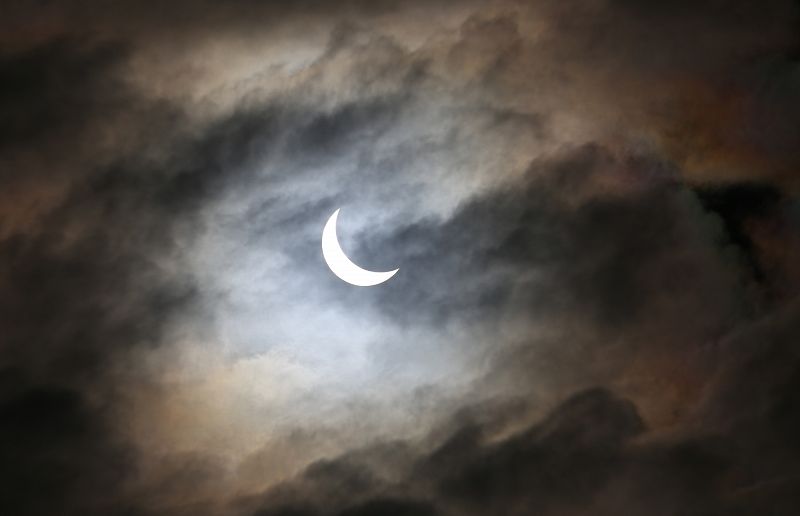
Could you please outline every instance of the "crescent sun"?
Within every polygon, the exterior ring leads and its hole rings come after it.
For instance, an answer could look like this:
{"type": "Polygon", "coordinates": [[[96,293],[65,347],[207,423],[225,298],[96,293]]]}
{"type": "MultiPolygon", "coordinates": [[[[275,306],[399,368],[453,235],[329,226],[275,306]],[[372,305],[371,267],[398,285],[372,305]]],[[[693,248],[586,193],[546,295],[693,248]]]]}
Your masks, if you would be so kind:
{"type": "Polygon", "coordinates": [[[328,266],[335,275],[344,281],[356,286],[373,286],[385,282],[397,273],[399,269],[382,272],[369,271],[360,267],[354,263],[346,256],[339,243],[336,230],[339,208],[329,218],[323,230],[321,243],[323,256],[328,266]]]}

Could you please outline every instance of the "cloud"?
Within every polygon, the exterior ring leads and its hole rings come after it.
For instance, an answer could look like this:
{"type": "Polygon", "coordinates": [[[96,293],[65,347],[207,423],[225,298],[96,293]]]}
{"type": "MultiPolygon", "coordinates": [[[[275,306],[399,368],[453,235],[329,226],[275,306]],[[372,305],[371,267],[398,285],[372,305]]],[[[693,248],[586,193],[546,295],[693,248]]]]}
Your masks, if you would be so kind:
{"type": "Polygon", "coordinates": [[[172,3],[162,8],[74,1],[37,6],[13,2],[0,27],[0,365],[0,505],[15,514],[443,515],[448,514],[790,514],[796,508],[797,417],[796,297],[799,285],[794,129],[797,116],[794,4],[575,2],[300,2],[172,3]],[[318,251],[322,223],[342,206],[340,237],[355,262],[376,270],[400,267],[398,275],[379,289],[352,290],[328,273],[318,251]]]}
{"type": "MultiPolygon", "coordinates": [[[[796,500],[788,488],[797,481],[791,472],[795,456],[778,456],[769,451],[780,449],[796,423],[792,410],[796,357],[785,360],[792,343],[782,338],[727,363],[725,373],[711,387],[703,407],[686,420],[686,427],[665,433],[649,431],[633,403],[599,387],[582,391],[563,401],[541,420],[512,434],[465,421],[428,451],[421,452],[400,480],[379,482],[355,453],[312,466],[295,480],[268,492],[258,505],[269,507],[280,497],[283,511],[306,509],[309,514],[342,514],[342,498],[319,497],[323,493],[346,493],[344,504],[360,496],[372,501],[356,503],[357,508],[370,505],[386,496],[373,493],[404,493],[390,496],[414,503],[422,497],[429,510],[447,514],[530,513],[561,515],[587,511],[597,514],[613,514],[623,510],[631,514],[673,514],[677,512],[732,512],[775,510],[788,515],[796,500]],[[752,359],[764,364],[783,360],[785,373],[771,379],[753,372],[752,359]],[[765,409],[753,420],[750,402],[765,409]]],[[[744,338],[752,346],[766,332],[780,335],[790,331],[792,315],[787,312],[780,321],[759,321],[734,344],[741,350],[744,338]]],[[[367,454],[382,454],[380,446],[367,454]]],[[[257,514],[273,514],[263,507],[257,514]]]]}

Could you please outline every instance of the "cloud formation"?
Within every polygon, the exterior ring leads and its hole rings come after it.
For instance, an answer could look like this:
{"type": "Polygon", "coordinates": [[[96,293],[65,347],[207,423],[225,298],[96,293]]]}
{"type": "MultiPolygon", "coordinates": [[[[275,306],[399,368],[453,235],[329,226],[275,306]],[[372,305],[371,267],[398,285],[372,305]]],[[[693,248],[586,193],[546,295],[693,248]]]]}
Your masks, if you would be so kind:
{"type": "Polygon", "coordinates": [[[211,515],[794,514],[797,508],[798,359],[800,264],[798,184],[797,7],[793,2],[471,2],[174,2],[158,8],[140,3],[66,1],[37,6],[11,1],[0,25],[0,432],[0,508],[14,515],[175,514],[211,515]],[[318,247],[326,217],[341,206],[340,236],[353,260],[369,269],[401,271],[381,288],[353,289],[328,273],[318,247]]]}

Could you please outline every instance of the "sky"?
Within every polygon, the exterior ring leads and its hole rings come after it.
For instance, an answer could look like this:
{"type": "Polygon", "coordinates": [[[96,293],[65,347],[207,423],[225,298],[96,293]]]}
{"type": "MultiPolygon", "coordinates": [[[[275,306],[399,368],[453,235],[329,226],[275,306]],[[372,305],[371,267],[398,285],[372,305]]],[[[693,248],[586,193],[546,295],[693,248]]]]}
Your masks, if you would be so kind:
{"type": "Polygon", "coordinates": [[[799,5],[796,1],[472,0],[137,1],[4,1],[0,18],[0,512],[11,515],[238,516],[551,516],[796,515],[800,509],[800,59],[799,5]],[[367,288],[349,285],[330,272],[320,251],[322,228],[338,208],[338,237],[347,256],[367,270],[399,272],[385,283],[367,288]]]}

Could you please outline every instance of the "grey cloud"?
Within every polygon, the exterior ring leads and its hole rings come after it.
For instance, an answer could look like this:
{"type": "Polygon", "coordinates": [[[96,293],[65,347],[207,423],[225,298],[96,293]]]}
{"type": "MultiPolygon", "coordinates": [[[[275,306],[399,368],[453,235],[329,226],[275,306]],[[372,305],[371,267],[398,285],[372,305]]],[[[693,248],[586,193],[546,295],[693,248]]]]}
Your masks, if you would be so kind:
{"type": "MultiPolygon", "coordinates": [[[[191,276],[167,273],[159,264],[180,256],[179,243],[201,229],[198,216],[203,208],[230,185],[247,180],[253,164],[288,140],[287,146],[332,144],[372,120],[370,105],[346,107],[332,116],[271,105],[216,121],[197,138],[185,127],[178,110],[167,107],[176,125],[164,134],[154,133],[148,145],[157,152],[165,137],[173,147],[166,160],[151,160],[145,147],[140,158],[121,155],[108,166],[74,159],[80,172],[58,187],[66,189],[59,200],[38,218],[34,234],[12,231],[0,244],[3,293],[0,297],[3,359],[1,405],[3,506],[17,514],[97,514],[120,511],[136,513],[152,502],[148,493],[140,499],[129,498],[123,488],[135,480],[138,457],[117,431],[126,391],[147,378],[134,370],[122,379],[113,374],[123,363],[128,367],[138,348],[162,346],[163,331],[176,315],[201,309],[191,276]]],[[[117,69],[129,55],[119,45],[97,46],[60,40],[17,56],[6,56],[2,63],[2,144],[7,156],[24,149],[45,148],[56,138],[62,146],[70,131],[96,124],[103,115],[148,103],[129,89],[116,90],[117,69]]],[[[52,181],[58,172],[35,170],[52,181]]]]}
{"type": "Polygon", "coordinates": [[[370,241],[371,251],[403,256],[404,274],[379,294],[382,306],[394,316],[402,319],[417,318],[439,324],[443,318],[507,312],[509,303],[528,317],[561,312],[582,313],[594,324],[618,326],[637,320],[640,310],[646,310],[649,297],[666,289],[688,296],[701,295],[704,289],[688,288],[692,281],[706,281],[715,300],[725,291],[737,290],[736,264],[715,248],[720,229],[706,215],[692,192],[674,184],[669,174],[645,188],[613,195],[591,194],[584,200],[570,198],[578,192],[592,188],[593,182],[629,173],[648,175],[660,166],[656,161],[630,162],[614,157],[600,146],[585,146],[548,161],[533,163],[521,184],[470,200],[447,221],[422,221],[403,228],[383,241],[370,241]],[[662,275],[652,267],[677,267],[680,262],[686,277],[673,279],[681,285],[648,285],[648,274],[662,275]]]}
{"type": "MultiPolygon", "coordinates": [[[[538,423],[498,440],[492,438],[499,431],[473,423],[463,424],[427,452],[423,452],[401,482],[388,484],[358,481],[342,485],[345,478],[373,478],[367,469],[354,474],[350,468],[357,467],[348,456],[312,467],[296,480],[302,505],[284,499],[282,509],[306,507],[310,514],[339,514],[340,509],[328,500],[318,507],[316,495],[329,489],[371,499],[373,492],[404,493],[401,498],[410,501],[424,497],[429,505],[446,514],[528,514],[532,508],[541,514],[571,514],[577,511],[611,515],[623,510],[630,514],[721,513],[746,514],[750,511],[790,514],[796,500],[790,488],[797,483],[791,471],[795,455],[775,454],[776,439],[787,439],[791,433],[774,434],[776,427],[796,425],[796,414],[788,408],[794,398],[794,358],[783,369],[787,374],[772,378],[754,372],[751,361],[774,363],[792,348],[786,339],[758,347],[758,339],[793,331],[789,313],[773,328],[764,321],[753,324],[744,339],[757,350],[743,352],[743,360],[731,359],[728,371],[710,388],[708,401],[680,431],[668,433],[649,431],[632,403],[598,387],[577,394],[564,401],[538,423]],[[769,397],[764,415],[751,419],[750,403],[761,405],[769,397]],[[303,490],[309,477],[326,485],[303,490]],[[327,480],[321,471],[340,471],[327,480]],[[776,418],[785,422],[775,427],[776,418]]],[[[274,493],[260,503],[270,506],[274,493]]],[[[272,514],[267,508],[256,514],[272,514]]]]}
{"type": "MultiPolygon", "coordinates": [[[[575,3],[540,3],[533,10],[543,16],[541,40],[527,33],[527,14],[469,17],[459,33],[412,51],[382,34],[375,19],[410,9],[406,4],[349,2],[171,4],[162,10],[145,10],[139,5],[66,2],[33,10],[21,3],[11,5],[3,26],[21,23],[29,32],[0,31],[11,44],[0,58],[0,161],[5,189],[0,257],[0,504],[13,514],[255,514],[264,515],[543,514],[792,514],[796,506],[798,376],[796,311],[781,284],[789,273],[769,266],[770,253],[791,255],[791,248],[759,241],[753,221],[781,227],[777,240],[796,230],[792,192],[776,179],[795,164],[791,124],[796,115],[796,66],[786,22],[797,9],[791,5],[610,3],[586,14],[575,3]],[[135,447],[128,437],[128,396],[154,381],[140,354],[174,345],[165,338],[173,323],[190,319],[213,333],[216,317],[204,283],[185,266],[197,240],[215,230],[226,233],[236,227],[215,211],[236,208],[245,212],[234,245],[282,252],[322,290],[323,301],[338,299],[356,311],[375,305],[380,316],[366,324],[434,332],[454,326],[475,339],[439,343],[467,354],[479,347],[484,375],[442,404],[442,425],[420,442],[385,439],[313,464],[295,478],[252,497],[211,492],[231,475],[210,451],[180,454],[135,447]],[[297,89],[262,98],[258,90],[227,112],[195,125],[185,106],[149,97],[126,81],[125,72],[149,39],[199,41],[221,33],[246,34],[314,18],[334,35],[297,89]],[[703,118],[696,130],[679,114],[659,112],[660,95],[637,91],[630,101],[658,119],[632,117],[629,129],[587,145],[580,138],[534,159],[523,174],[484,179],[455,209],[438,211],[430,199],[494,169],[480,166],[491,153],[538,155],[513,139],[523,132],[532,148],[558,139],[557,105],[527,105],[518,89],[536,79],[584,93],[594,102],[620,98],[636,76],[646,85],[688,76],[751,100],[741,119],[762,126],[703,140],[716,127],[703,118]],[[358,191],[391,216],[352,239],[354,260],[371,268],[400,265],[402,272],[382,289],[354,291],[328,275],[319,256],[316,225],[352,191],[358,191]],[[653,123],[656,134],[678,126],[677,147],[692,156],[696,141],[729,152],[742,137],[775,174],[756,172],[750,182],[724,186],[687,184],[682,153],[625,139],[653,123]],[[677,395],[682,415],[669,429],[650,424],[648,398],[630,386],[633,367],[671,387],[685,381],[662,369],[666,358],[693,366],[702,400],[677,395]],[[338,98],[327,94],[327,74],[344,70],[338,98]],[[156,480],[142,482],[137,467],[149,460],[158,464],[156,480]],[[562,330],[562,338],[536,334],[540,328],[562,330]],[[442,99],[452,103],[440,113],[430,112],[442,99]],[[359,23],[338,25],[340,14],[359,23]],[[556,407],[531,425],[531,416],[556,407]]],[[[381,341],[371,350],[382,358],[413,352],[382,349],[381,341]]]]}

